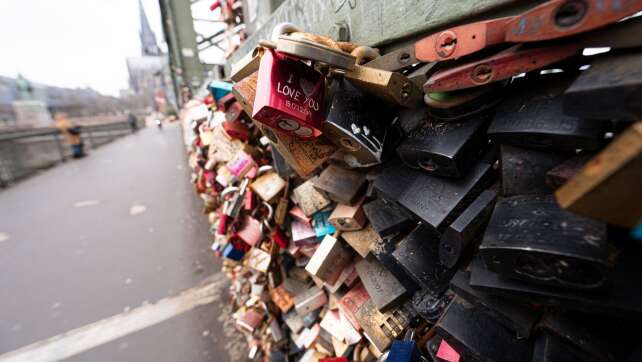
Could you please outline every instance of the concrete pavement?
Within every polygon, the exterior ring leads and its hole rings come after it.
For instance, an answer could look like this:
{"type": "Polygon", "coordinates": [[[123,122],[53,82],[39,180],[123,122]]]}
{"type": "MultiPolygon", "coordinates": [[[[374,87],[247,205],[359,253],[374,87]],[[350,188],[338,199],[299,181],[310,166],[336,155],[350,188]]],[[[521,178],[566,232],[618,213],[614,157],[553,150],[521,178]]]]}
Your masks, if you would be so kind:
{"type": "MultiPolygon", "coordinates": [[[[209,250],[210,240],[206,218],[201,212],[202,203],[189,183],[189,174],[178,126],[172,125],[160,132],[155,129],[146,129],[93,151],[87,158],[66,163],[0,192],[0,350],[0,355],[101,320],[127,314],[144,305],[153,305],[161,299],[174,297],[184,290],[201,285],[207,278],[220,277],[220,263],[209,250]]],[[[227,302],[227,287],[219,282],[216,300],[162,320],[155,324],[88,349],[70,358],[74,361],[216,361],[239,360],[244,358],[243,342],[224,310],[227,302]]],[[[131,319],[123,318],[122,326],[131,324],[131,319]]]]}

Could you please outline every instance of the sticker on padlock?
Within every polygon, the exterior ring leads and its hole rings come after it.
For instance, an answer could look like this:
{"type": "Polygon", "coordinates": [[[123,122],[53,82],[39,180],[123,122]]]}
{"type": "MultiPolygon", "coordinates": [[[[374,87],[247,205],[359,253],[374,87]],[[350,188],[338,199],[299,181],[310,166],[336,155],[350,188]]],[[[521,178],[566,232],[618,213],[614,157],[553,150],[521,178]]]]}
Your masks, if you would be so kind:
{"type": "Polygon", "coordinates": [[[244,151],[238,151],[231,160],[227,162],[226,166],[229,170],[231,174],[235,176],[236,179],[240,179],[244,177],[255,165],[255,163],[251,155],[250,155],[244,151]]]}
{"type": "Polygon", "coordinates": [[[262,55],[257,82],[256,93],[253,109],[252,119],[262,123],[271,128],[275,128],[301,138],[313,138],[321,135],[324,116],[323,111],[325,84],[324,77],[312,68],[299,61],[290,59],[270,49],[262,55]]]}

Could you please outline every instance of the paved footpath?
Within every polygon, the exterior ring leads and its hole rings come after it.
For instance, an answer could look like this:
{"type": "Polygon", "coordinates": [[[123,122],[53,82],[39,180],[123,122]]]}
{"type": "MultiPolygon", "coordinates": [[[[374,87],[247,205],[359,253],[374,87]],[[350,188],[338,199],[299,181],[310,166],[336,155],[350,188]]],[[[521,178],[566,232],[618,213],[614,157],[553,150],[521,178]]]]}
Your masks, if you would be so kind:
{"type": "Polygon", "coordinates": [[[179,127],[173,124],[160,132],[156,129],[146,129],[95,150],[85,159],[65,163],[0,192],[0,361],[235,361],[244,359],[243,341],[230,320],[225,277],[220,272],[220,263],[209,250],[210,239],[206,217],[201,213],[202,203],[189,183],[189,173],[179,127]]]}

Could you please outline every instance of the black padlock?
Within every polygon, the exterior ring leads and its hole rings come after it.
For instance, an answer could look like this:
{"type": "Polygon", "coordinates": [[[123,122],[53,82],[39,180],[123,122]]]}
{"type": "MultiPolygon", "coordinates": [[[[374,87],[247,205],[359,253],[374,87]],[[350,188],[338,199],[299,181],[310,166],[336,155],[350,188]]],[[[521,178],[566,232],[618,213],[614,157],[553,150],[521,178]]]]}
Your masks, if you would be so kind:
{"type": "Polygon", "coordinates": [[[635,120],[642,119],[642,79],[640,72],[642,65],[642,53],[609,54],[599,57],[591,63],[591,67],[583,71],[565,92],[563,106],[565,113],[573,116],[590,119],[612,119],[635,120]]]}
{"type": "Polygon", "coordinates": [[[457,269],[453,268],[447,268],[439,261],[439,243],[440,235],[436,232],[434,228],[420,224],[401,241],[397,244],[396,248],[392,254],[396,261],[416,282],[435,296],[443,293],[447,288],[452,277],[457,269]]]}
{"type": "Polygon", "coordinates": [[[533,349],[533,362],[583,362],[589,360],[582,356],[578,352],[576,348],[568,344],[561,338],[550,332],[542,332],[535,338],[533,349]]]}
{"type": "Polygon", "coordinates": [[[376,232],[383,238],[395,235],[409,229],[414,223],[411,215],[401,207],[392,202],[380,197],[364,205],[363,208],[366,217],[373,227],[376,232]]]}
{"type": "Polygon", "coordinates": [[[389,131],[396,117],[385,103],[371,97],[354,87],[351,83],[341,79],[335,79],[333,83],[333,94],[324,124],[324,133],[327,139],[334,143],[345,151],[343,158],[346,163],[352,167],[361,167],[370,166],[382,162],[389,153],[389,149],[394,146],[394,137],[389,137],[394,133],[389,131]]]}
{"type": "Polygon", "coordinates": [[[545,182],[550,188],[554,190],[560,187],[564,184],[571,178],[579,172],[592,157],[592,155],[586,154],[580,154],[572,157],[547,171],[545,175],[545,182]]]}
{"type": "Polygon", "coordinates": [[[576,149],[593,150],[601,146],[606,124],[602,122],[582,119],[564,114],[562,110],[562,93],[573,79],[563,73],[538,76],[516,81],[506,92],[511,95],[501,104],[497,108],[494,118],[487,131],[488,136],[497,143],[510,144],[519,146],[571,151],[576,149]]]}
{"type": "Polygon", "coordinates": [[[594,289],[602,287],[606,281],[608,250],[606,235],[606,225],[601,222],[575,215],[560,208],[552,195],[524,195],[504,198],[498,200],[483,238],[479,251],[489,269],[500,274],[534,283],[574,289],[594,289]]]}
{"type": "Polygon", "coordinates": [[[487,224],[495,204],[497,196],[494,191],[486,190],[478,196],[444,232],[441,236],[439,244],[439,255],[441,263],[445,266],[450,268],[454,267],[471,246],[476,239],[480,237],[487,224]]]}
{"type": "Polygon", "coordinates": [[[429,226],[441,231],[455,219],[495,178],[490,165],[481,162],[476,164],[463,179],[446,179],[431,175],[421,171],[411,169],[398,162],[392,162],[389,166],[384,169],[374,182],[375,189],[389,199],[398,203],[412,212],[429,226]]]}
{"type": "Polygon", "coordinates": [[[399,146],[397,152],[402,161],[409,167],[423,170],[435,175],[460,178],[464,176],[467,172],[477,161],[477,156],[482,152],[486,142],[485,131],[487,123],[485,118],[475,118],[456,122],[442,122],[429,120],[416,129],[409,133],[399,146]]]}
{"type": "Polygon", "coordinates": [[[544,150],[529,149],[507,145],[500,145],[501,193],[502,196],[509,196],[527,194],[547,194],[552,191],[546,183],[546,174],[548,171],[564,161],[571,156],[571,154],[544,150]]]}
{"type": "Polygon", "coordinates": [[[412,298],[412,306],[419,316],[431,324],[433,324],[440,318],[451,299],[451,296],[447,293],[436,296],[431,292],[425,289],[416,292],[412,298]]]}
{"type": "Polygon", "coordinates": [[[605,323],[599,318],[586,318],[580,315],[575,315],[569,312],[551,311],[544,314],[536,327],[544,334],[558,337],[555,342],[559,343],[558,347],[568,351],[575,357],[585,361],[589,360],[593,361],[606,362],[617,360],[611,346],[610,339],[620,333],[615,329],[619,327],[624,328],[627,322],[605,323]],[[562,345],[566,346],[564,349],[562,345]]]}
{"type": "Polygon", "coordinates": [[[482,290],[475,289],[469,286],[470,278],[470,272],[458,271],[452,278],[450,286],[453,291],[462,298],[478,307],[491,316],[497,321],[513,332],[518,339],[529,338],[537,323],[541,313],[532,308],[501,297],[494,296],[482,290]]]}
{"type": "Polygon", "coordinates": [[[519,340],[514,337],[513,333],[495,320],[481,309],[456,295],[448,308],[435,326],[437,333],[451,345],[461,356],[461,360],[466,361],[530,361],[532,344],[527,340],[519,340]]]}
{"type": "Polygon", "coordinates": [[[520,303],[536,306],[543,306],[562,307],[566,309],[607,316],[631,319],[642,319],[642,294],[635,288],[630,287],[642,277],[642,272],[639,267],[642,263],[642,257],[633,253],[642,253],[641,248],[637,247],[622,255],[620,259],[610,274],[608,291],[604,294],[574,290],[569,290],[534,284],[501,275],[488,270],[481,257],[475,257],[470,265],[471,272],[470,287],[481,289],[489,293],[514,300],[520,303]]]}
{"type": "Polygon", "coordinates": [[[396,250],[400,235],[382,238],[373,242],[370,253],[382,265],[401,283],[408,292],[409,295],[421,288],[414,279],[401,265],[393,254],[396,250]]]}

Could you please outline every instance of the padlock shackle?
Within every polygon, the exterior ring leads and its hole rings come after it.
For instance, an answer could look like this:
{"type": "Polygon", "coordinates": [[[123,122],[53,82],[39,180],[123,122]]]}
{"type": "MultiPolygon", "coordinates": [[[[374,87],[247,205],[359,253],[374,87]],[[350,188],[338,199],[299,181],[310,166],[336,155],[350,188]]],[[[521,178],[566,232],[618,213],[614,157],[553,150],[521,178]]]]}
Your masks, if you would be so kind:
{"type": "Polygon", "coordinates": [[[278,24],[274,27],[270,38],[273,42],[277,41],[279,36],[284,35],[295,32],[301,32],[302,30],[297,26],[292,23],[287,22],[283,22],[278,24]]]}

